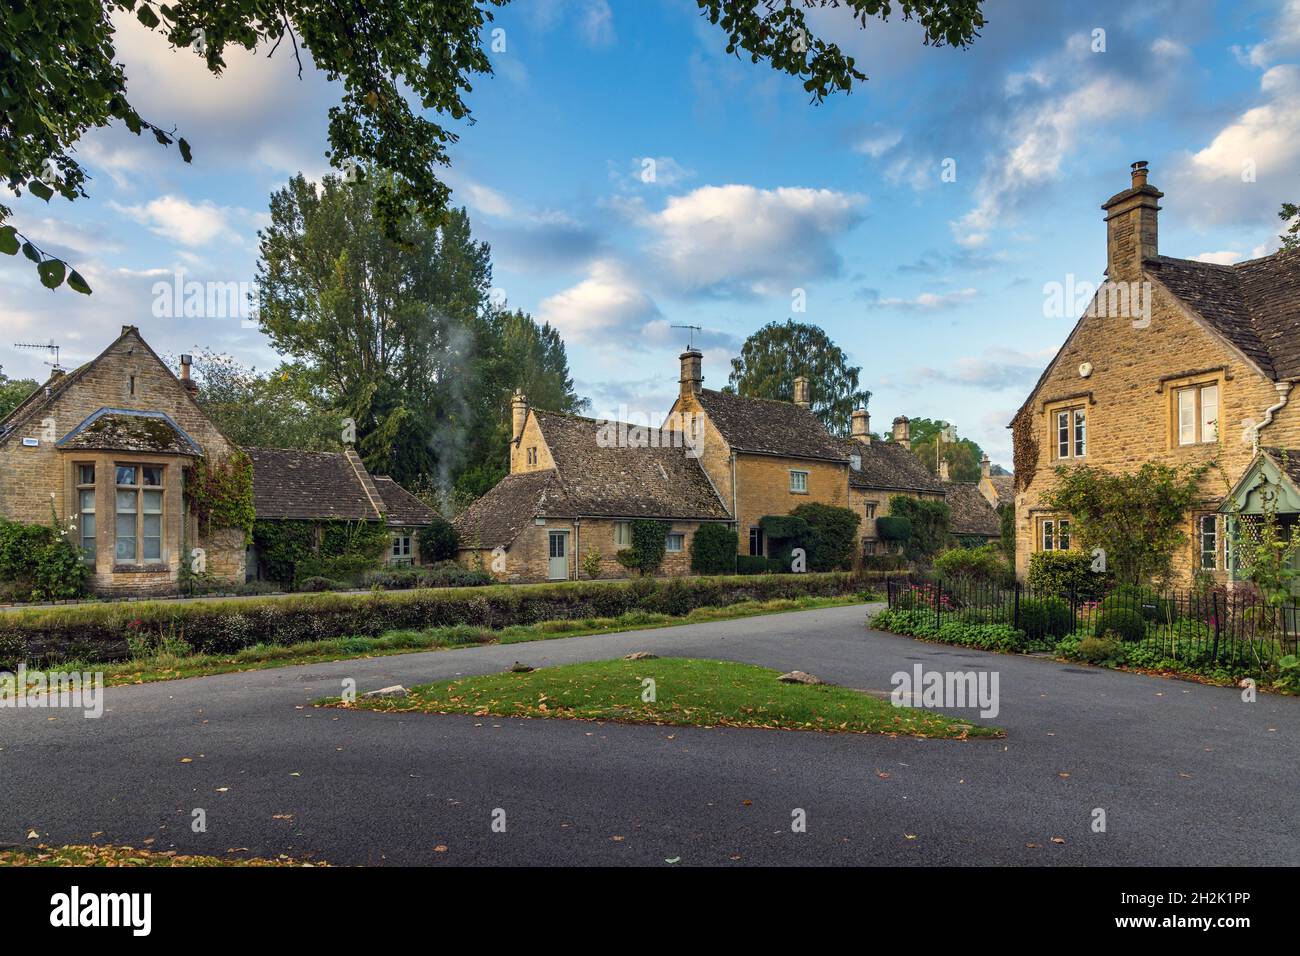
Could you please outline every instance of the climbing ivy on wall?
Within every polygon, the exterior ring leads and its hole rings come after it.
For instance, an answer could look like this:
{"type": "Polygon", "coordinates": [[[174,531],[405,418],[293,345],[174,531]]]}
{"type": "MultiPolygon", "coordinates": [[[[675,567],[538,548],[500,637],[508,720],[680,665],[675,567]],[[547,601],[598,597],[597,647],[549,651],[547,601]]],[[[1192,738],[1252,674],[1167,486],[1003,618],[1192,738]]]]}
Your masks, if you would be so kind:
{"type": "Polygon", "coordinates": [[[1013,453],[1013,465],[1016,489],[1020,491],[1027,489],[1038,463],[1039,455],[1039,444],[1035,431],[1034,415],[1026,408],[1012,423],[1013,453]]]}
{"type": "Polygon", "coordinates": [[[191,510],[195,513],[201,530],[205,535],[216,529],[239,529],[243,531],[246,544],[251,542],[255,516],[253,490],[253,465],[248,455],[241,451],[236,451],[221,462],[212,465],[203,457],[185,470],[185,489],[191,510]]]}

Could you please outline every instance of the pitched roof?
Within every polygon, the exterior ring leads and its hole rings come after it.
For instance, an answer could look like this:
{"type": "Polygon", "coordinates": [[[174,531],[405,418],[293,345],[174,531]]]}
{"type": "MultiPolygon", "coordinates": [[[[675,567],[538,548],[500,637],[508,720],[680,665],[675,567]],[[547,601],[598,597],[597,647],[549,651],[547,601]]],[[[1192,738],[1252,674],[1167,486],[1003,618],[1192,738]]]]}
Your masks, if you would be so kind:
{"type": "Polygon", "coordinates": [[[56,443],[58,448],[73,449],[123,451],[202,456],[203,448],[165,413],[103,407],[97,410],[56,443]]]}
{"type": "Polygon", "coordinates": [[[1233,265],[1220,265],[1161,256],[1146,260],[1143,266],[1175,295],[1193,309],[1273,379],[1284,379],[1300,375],[1300,253],[1281,251],[1269,256],[1233,265]]]}
{"type": "Polygon", "coordinates": [[[1259,450],[1268,455],[1277,466],[1279,470],[1289,478],[1296,488],[1300,490],[1300,450],[1285,449],[1280,447],[1263,447],[1259,450]]]}
{"type": "Polygon", "coordinates": [[[648,444],[639,448],[603,440],[611,423],[533,409],[533,414],[556,466],[561,498],[553,495],[547,513],[568,516],[600,516],[628,518],[724,519],[730,517],[697,459],[688,455],[679,438],[674,448],[673,433],[644,428],[638,430],[648,444]]]}
{"type": "Polygon", "coordinates": [[[348,457],[342,453],[246,447],[245,451],[253,461],[254,507],[257,518],[303,520],[378,520],[381,516],[348,457]]]}
{"type": "Polygon", "coordinates": [[[856,453],[861,458],[861,469],[849,468],[849,482],[851,487],[867,490],[877,489],[891,491],[940,493],[944,488],[913,452],[897,443],[874,440],[865,444],[851,438],[838,440],[846,458],[856,453]]]}
{"type": "Polygon", "coordinates": [[[558,475],[554,468],[540,471],[509,474],[452,520],[457,531],[461,548],[474,549],[489,549],[509,546],[526,525],[544,510],[547,490],[558,491],[558,475]]]}
{"type": "Polygon", "coordinates": [[[739,396],[725,392],[703,389],[695,393],[700,405],[731,448],[737,451],[783,456],[841,461],[845,459],[839,440],[830,436],[818,418],[809,410],[789,402],[739,396]]]}
{"type": "Polygon", "coordinates": [[[991,475],[990,480],[999,503],[1006,501],[1010,501],[1014,496],[1014,483],[1015,479],[1013,474],[1002,474],[998,475],[991,475]]]}
{"type": "Polygon", "coordinates": [[[942,486],[951,513],[950,532],[959,535],[980,535],[990,537],[1001,536],[1000,516],[980,491],[976,482],[946,482],[942,486]]]}
{"type": "Polygon", "coordinates": [[[431,524],[435,516],[435,512],[419,498],[412,494],[390,477],[384,476],[373,476],[374,485],[381,497],[389,526],[415,526],[431,524]]]}

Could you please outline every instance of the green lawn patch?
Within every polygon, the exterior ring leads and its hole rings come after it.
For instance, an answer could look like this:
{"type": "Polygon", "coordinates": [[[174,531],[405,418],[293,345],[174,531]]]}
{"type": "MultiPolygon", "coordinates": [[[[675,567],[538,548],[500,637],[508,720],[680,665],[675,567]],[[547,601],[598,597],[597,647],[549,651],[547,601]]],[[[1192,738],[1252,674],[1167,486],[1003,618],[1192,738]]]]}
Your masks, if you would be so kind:
{"type": "Polygon", "coordinates": [[[730,726],[944,738],[1003,736],[1003,730],[977,725],[930,711],[894,706],[887,701],[844,686],[785,684],[778,681],[779,671],[733,662],[679,658],[628,660],[622,659],[573,664],[520,673],[513,672],[463,678],[413,688],[406,698],[361,699],[355,705],[344,705],[336,697],[321,703],[329,706],[351,706],[386,712],[460,713],[487,716],[525,716],[688,726],[730,726]]]}

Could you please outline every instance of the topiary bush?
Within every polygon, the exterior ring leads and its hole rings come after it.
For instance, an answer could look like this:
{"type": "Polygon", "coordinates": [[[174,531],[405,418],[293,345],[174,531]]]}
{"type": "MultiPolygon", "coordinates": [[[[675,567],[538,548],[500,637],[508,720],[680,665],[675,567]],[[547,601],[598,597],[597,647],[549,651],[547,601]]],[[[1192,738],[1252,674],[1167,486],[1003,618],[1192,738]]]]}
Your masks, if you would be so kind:
{"type": "Polygon", "coordinates": [[[1020,602],[1019,613],[1019,625],[1031,638],[1054,637],[1064,636],[1073,629],[1074,619],[1068,604],[1060,598],[1049,597],[1037,599],[1025,599],[1020,602]]]}
{"type": "Polygon", "coordinates": [[[807,569],[813,571],[849,570],[858,549],[860,516],[851,509],[818,503],[805,503],[791,510],[791,516],[802,519],[809,525],[806,541],[807,569]]]}
{"type": "Polygon", "coordinates": [[[1140,612],[1129,607],[1114,607],[1107,609],[1103,609],[1098,613],[1094,627],[1094,636],[1099,637],[1114,635],[1125,641],[1134,642],[1142,640],[1146,633],[1146,620],[1140,612]]]}
{"type": "Polygon", "coordinates": [[[736,570],[738,539],[738,533],[721,524],[704,524],[698,528],[692,538],[690,549],[691,571],[700,574],[711,574],[730,573],[736,570]]]}
{"type": "Polygon", "coordinates": [[[1003,558],[1000,549],[997,545],[991,544],[975,548],[953,548],[940,554],[935,560],[933,566],[934,570],[945,578],[976,584],[1008,587],[1014,584],[1014,571],[1003,558]]]}
{"type": "Polygon", "coordinates": [[[1114,667],[1123,665],[1127,659],[1127,652],[1122,642],[1112,636],[1092,636],[1081,639],[1072,655],[1081,660],[1100,666],[1114,667]]]}
{"type": "Polygon", "coordinates": [[[1110,578],[1108,574],[1092,571],[1093,559],[1089,552],[1070,550],[1039,551],[1031,555],[1026,582],[1031,589],[1044,594],[1063,595],[1067,594],[1094,595],[1104,590],[1110,578]]]}
{"type": "Polygon", "coordinates": [[[876,519],[876,528],[877,536],[883,541],[894,543],[904,543],[908,541],[911,535],[911,521],[906,517],[897,515],[881,516],[876,519]]]}

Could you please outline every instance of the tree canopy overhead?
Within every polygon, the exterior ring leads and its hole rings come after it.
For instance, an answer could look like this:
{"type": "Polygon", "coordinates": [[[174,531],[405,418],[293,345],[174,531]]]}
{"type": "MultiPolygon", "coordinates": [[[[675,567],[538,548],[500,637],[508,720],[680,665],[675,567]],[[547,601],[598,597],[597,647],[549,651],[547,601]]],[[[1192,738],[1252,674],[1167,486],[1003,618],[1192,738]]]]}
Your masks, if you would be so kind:
{"type": "Polygon", "coordinates": [[[832,434],[848,435],[851,427],[851,414],[854,408],[867,406],[871,393],[859,387],[860,367],[850,365],[847,356],[820,327],[788,320],[783,324],[769,323],[747,338],[738,357],[732,359],[728,389],[742,396],[792,401],[794,396],[794,379],[801,375],[810,379],[812,410],[832,434]]]}
{"type": "MultiPolygon", "coordinates": [[[[459,136],[445,124],[471,119],[466,100],[476,75],[492,73],[486,42],[491,46],[494,11],[510,0],[368,0],[363,4],[323,4],[306,0],[174,0],[49,0],[0,6],[0,177],[17,196],[28,192],[48,202],[56,192],[69,201],[85,197],[86,174],[74,149],[87,131],[119,122],[138,135],[151,135],[161,146],[175,145],[186,164],[195,152],[174,124],[184,117],[141,117],[128,98],[128,78],[116,54],[113,16],[133,16],[162,42],[201,58],[211,73],[220,75],[230,46],[297,57],[300,71],[303,52],[331,80],[341,80],[342,99],[328,111],[328,158],[337,170],[352,162],[375,168],[383,177],[375,195],[375,211],[387,239],[403,239],[411,216],[439,216],[446,208],[450,191],[435,170],[449,164],[447,149],[459,136]]],[[[728,51],[797,77],[816,101],[866,79],[853,59],[809,29],[800,3],[741,0],[696,0],[703,17],[726,33],[728,51]]],[[[864,29],[872,18],[887,20],[895,11],[922,24],[925,44],[967,46],[985,23],[978,0],[840,0],[864,29]]],[[[92,290],[77,272],[8,222],[13,210],[0,203],[0,252],[33,260],[46,287],[68,286],[87,295],[92,290]]]]}

